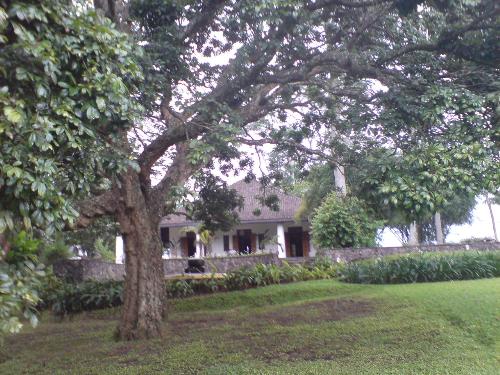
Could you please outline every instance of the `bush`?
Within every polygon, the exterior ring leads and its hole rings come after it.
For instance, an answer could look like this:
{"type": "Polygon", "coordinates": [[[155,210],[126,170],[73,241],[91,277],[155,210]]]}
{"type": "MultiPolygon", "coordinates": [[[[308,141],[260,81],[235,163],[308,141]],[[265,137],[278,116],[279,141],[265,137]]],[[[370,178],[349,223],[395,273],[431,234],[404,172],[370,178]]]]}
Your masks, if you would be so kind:
{"type": "Polygon", "coordinates": [[[71,258],[72,254],[69,249],[69,246],[65,242],[62,235],[58,234],[55,239],[53,243],[47,244],[43,249],[40,256],[41,262],[47,265],[51,265],[60,260],[71,258]]]}
{"type": "Polygon", "coordinates": [[[36,265],[30,261],[23,261],[17,264],[9,264],[4,262],[0,262],[0,337],[4,334],[11,333],[18,333],[23,326],[22,319],[28,320],[32,326],[36,326],[38,322],[37,311],[36,307],[40,300],[39,293],[45,273],[43,269],[43,265],[36,265]]]}
{"type": "Polygon", "coordinates": [[[114,262],[115,260],[115,254],[114,252],[107,243],[100,237],[95,240],[94,245],[94,250],[95,252],[102,260],[110,262],[114,262]]]}
{"type": "Polygon", "coordinates": [[[7,252],[5,257],[5,261],[9,264],[13,265],[17,264],[21,264],[27,261],[37,264],[38,262],[38,250],[40,245],[40,241],[33,238],[24,231],[21,231],[15,235],[10,238],[10,248],[7,252]]]}
{"type": "Polygon", "coordinates": [[[500,276],[500,252],[474,252],[447,253],[423,253],[356,262],[346,265],[341,275],[341,280],[353,283],[385,284],[441,281],[475,279],[496,277],[500,276]]]}
{"type": "Polygon", "coordinates": [[[63,317],[67,315],[79,312],[112,307],[121,305],[123,301],[122,297],[123,293],[123,283],[119,281],[108,281],[104,282],[92,281],[88,281],[80,284],[62,283],[53,292],[46,296],[45,304],[51,307],[52,312],[57,316],[63,317]]]}
{"type": "MultiPolygon", "coordinates": [[[[234,290],[242,290],[250,288],[274,284],[315,279],[328,279],[338,275],[338,266],[327,260],[322,260],[310,266],[290,265],[286,263],[282,266],[260,264],[250,268],[243,268],[229,273],[222,279],[211,278],[196,280],[171,280],[166,282],[165,291],[168,298],[183,298],[195,295],[234,290]]],[[[46,289],[43,296],[43,302],[40,306],[51,308],[54,314],[61,317],[83,311],[117,306],[122,303],[123,282],[113,281],[103,282],[89,281],[77,285],[62,282],[54,278],[49,278],[45,285],[46,289]]]]}
{"type": "Polygon", "coordinates": [[[321,206],[315,210],[312,220],[312,231],[313,241],[319,248],[353,247],[370,246],[374,246],[376,242],[377,229],[382,226],[382,222],[377,221],[372,219],[363,205],[361,201],[354,197],[340,197],[334,192],[328,196],[321,206]]]}

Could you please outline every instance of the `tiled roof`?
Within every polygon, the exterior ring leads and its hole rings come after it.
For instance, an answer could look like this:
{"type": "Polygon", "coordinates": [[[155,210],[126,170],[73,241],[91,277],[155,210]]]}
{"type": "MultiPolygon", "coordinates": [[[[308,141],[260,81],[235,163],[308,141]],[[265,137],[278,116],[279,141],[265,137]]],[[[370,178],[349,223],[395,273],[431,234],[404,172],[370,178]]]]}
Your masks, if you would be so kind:
{"type": "MultiPolygon", "coordinates": [[[[279,189],[267,187],[265,193],[268,195],[275,194],[279,200],[279,211],[274,211],[266,206],[262,206],[257,197],[262,196],[264,192],[261,188],[260,184],[256,179],[248,183],[242,180],[229,186],[235,190],[244,198],[244,206],[238,213],[241,223],[248,223],[271,222],[286,222],[294,220],[294,215],[301,203],[301,199],[299,197],[286,194],[279,189]],[[256,209],[260,210],[260,214],[255,216],[256,209]]],[[[164,227],[175,227],[196,225],[196,222],[189,220],[183,215],[170,215],[161,219],[160,225],[164,227]]]]}

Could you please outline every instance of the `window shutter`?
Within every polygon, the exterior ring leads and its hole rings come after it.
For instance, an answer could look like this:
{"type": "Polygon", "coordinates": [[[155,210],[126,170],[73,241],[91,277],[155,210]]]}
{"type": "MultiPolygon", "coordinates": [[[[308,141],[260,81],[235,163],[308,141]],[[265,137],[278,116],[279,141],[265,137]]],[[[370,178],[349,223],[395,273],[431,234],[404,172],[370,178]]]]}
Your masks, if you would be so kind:
{"type": "Polygon", "coordinates": [[[290,237],[288,232],[286,232],[285,235],[285,243],[286,257],[290,257],[291,255],[290,237]]]}
{"type": "Polygon", "coordinates": [[[188,242],[187,237],[182,237],[180,240],[181,247],[182,251],[182,256],[184,257],[188,257],[188,242]]]}
{"type": "Polygon", "coordinates": [[[309,232],[305,231],[302,235],[302,239],[303,255],[304,257],[308,257],[309,255],[309,247],[310,241],[309,232]]]}

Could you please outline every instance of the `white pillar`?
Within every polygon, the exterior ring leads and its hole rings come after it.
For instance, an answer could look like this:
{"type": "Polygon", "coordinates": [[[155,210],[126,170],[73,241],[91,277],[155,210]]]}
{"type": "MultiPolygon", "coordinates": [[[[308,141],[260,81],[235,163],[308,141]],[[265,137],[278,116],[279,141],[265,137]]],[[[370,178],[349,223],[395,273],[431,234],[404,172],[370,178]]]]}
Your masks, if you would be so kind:
{"type": "Polygon", "coordinates": [[[278,252],[278,257],[281,258],[285,258],[286,256],[286,252],[285,235],[284,228],[283,224],[278,224],[277,227],[277,232],[278,252]]]}
{"type": "Polygon", "coordinates": [[[123,239],[121,236],[117,236],[115,242],[115,263],[118,264],[123,264],[124,262],[124,244],[123,239]]]}
{"type": "Polygon", "coordinates": [[[201,258],[202,252],[202,244],[201,242],[199,233],[196,233],[196,241],[195,243],[196,247],[195,258],[201,258]]]}
{"type": "Polygon", "coordinates": [[[416,246],[419,245],[418,231],[418,227],[416,221],[413,221],[410,225],[409,232],[409,236],[408,245],[412,246],[416,246]]]}

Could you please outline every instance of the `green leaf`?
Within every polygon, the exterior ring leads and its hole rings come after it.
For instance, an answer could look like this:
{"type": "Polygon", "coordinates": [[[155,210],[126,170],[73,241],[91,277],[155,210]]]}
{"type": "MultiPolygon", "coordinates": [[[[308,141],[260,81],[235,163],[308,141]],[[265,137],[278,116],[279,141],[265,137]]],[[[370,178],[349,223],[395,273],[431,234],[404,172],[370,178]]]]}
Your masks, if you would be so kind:
{"type": "Polygon", "coordinates": [[[102,112],[106,109],[106,105],[105,100],[101,97],[97,97],[96,100],[96,104],[98,109],[102,112]]]}
{"type": "Polygon", "coordinates": [[[18,109],[8,106],[4,108],[4,115],[6,116],[7,120],[11,122],[16,124],[21,122],[23,117],[23,114],[18,109]]]}
{"type": "Polygon", "coordinates": [[[98,111],[95,107],[90,106],[87,108],[86,115],[89,120],[93,120],[98,119],[100,115],[98,111]]]}

